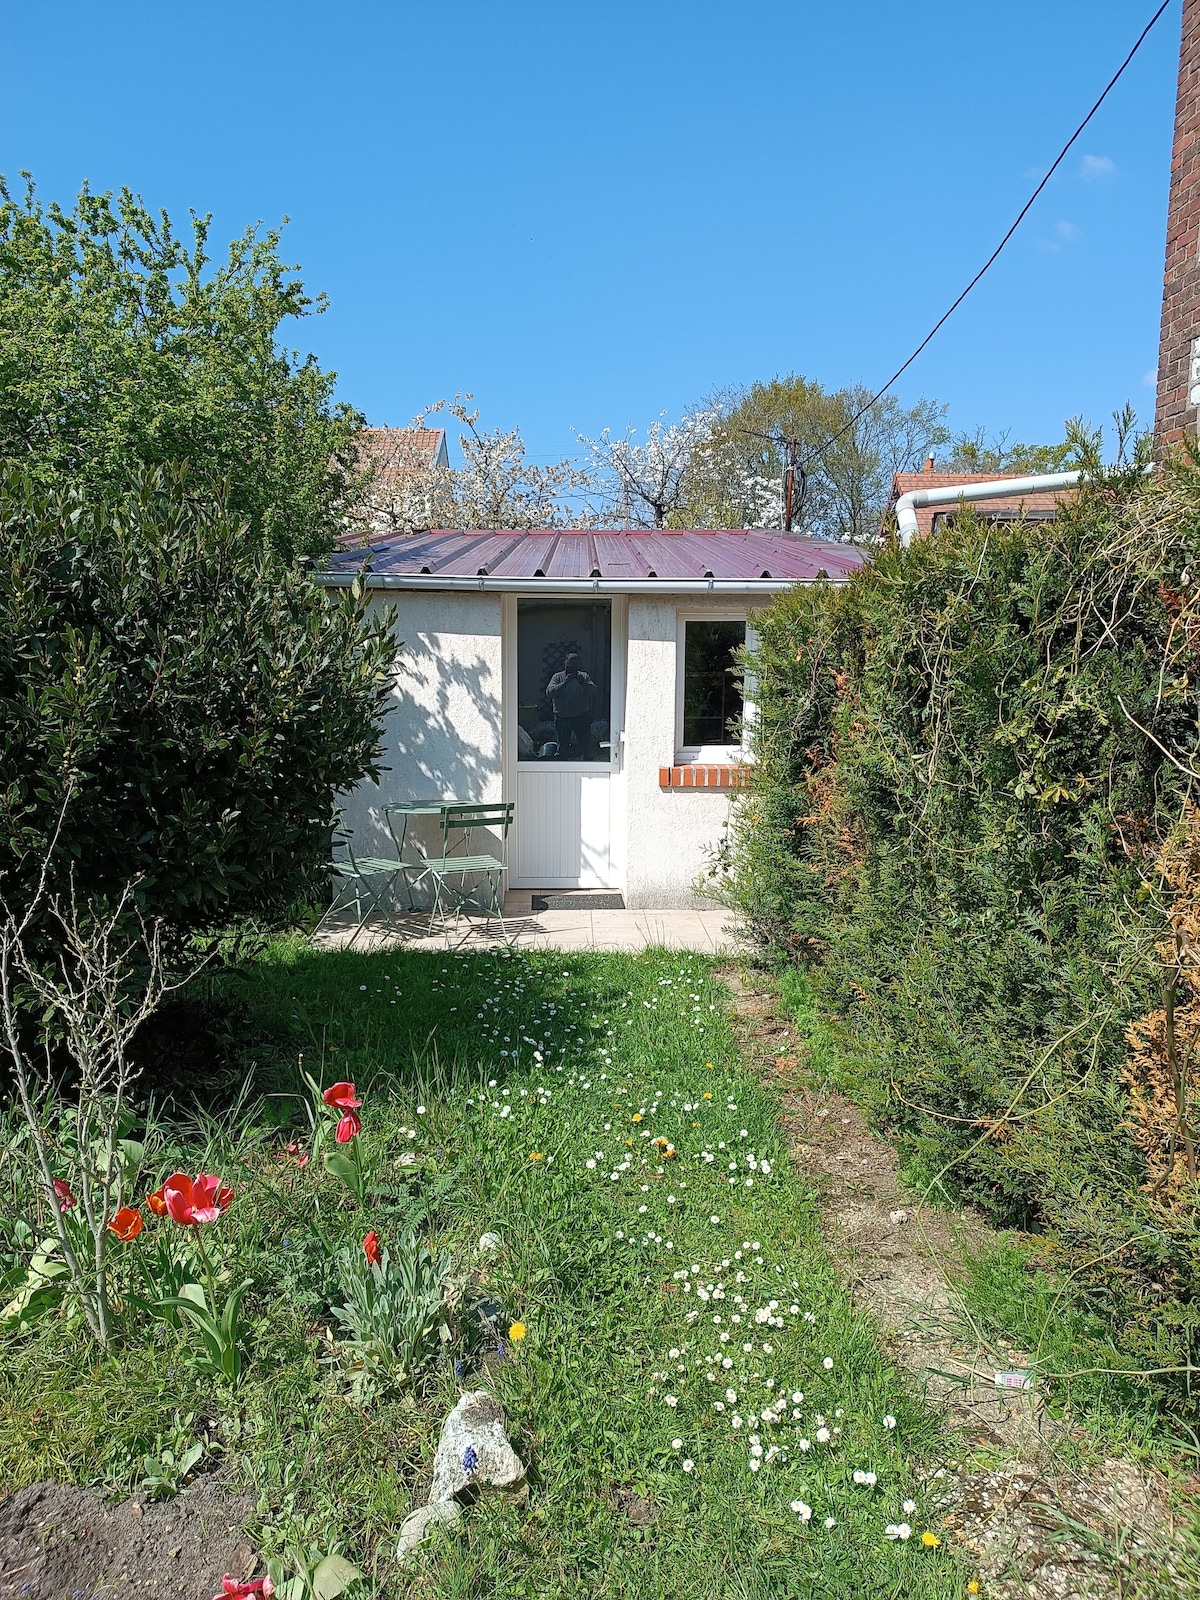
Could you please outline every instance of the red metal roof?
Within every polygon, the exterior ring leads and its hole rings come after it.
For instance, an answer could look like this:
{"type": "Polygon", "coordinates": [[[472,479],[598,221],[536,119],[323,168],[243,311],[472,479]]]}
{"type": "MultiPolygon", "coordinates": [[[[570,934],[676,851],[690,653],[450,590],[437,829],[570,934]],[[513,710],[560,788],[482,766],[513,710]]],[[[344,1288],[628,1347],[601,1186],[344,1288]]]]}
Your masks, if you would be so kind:
{"type": "MultiPolygon", "coordinates": [[[[374,541],[369,548],[372,572],[381,576],[484,577],[524,580],[586,579],[675,581],[700,579],[811,582],[824,576],[833,582],[847,577],[863,564],[864,555],[849,546],[781,532],[754,530],[622,530],[468,531],[435,530],[421,535],[397,536],[374,541]]],[[[337,555],[330,562],[333,573],[358,567],[368,552],[361,550],[337,555]]]]}

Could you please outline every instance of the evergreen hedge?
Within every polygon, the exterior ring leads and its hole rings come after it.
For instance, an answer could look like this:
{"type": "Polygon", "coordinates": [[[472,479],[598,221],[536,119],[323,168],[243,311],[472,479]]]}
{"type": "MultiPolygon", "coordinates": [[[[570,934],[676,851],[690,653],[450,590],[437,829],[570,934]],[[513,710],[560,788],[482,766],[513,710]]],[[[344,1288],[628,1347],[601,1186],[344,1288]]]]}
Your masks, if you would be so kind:
{"type": "Polygon", "coordinates": [[[0,892],[14,909],[29,904],[52,838],[51,888],[87,899],[112,899],[136,875],[138,907],[178,938],[242,924],[276,924],[301,902],[327,896],[330,818],[335,795],[379,771],[381,729],[396,651],[389,614],[367,620],[361,591],[331,599],[308,570],[257,537],[217,492],[194,488],[184,468],[136,474],[126,494],[108,501],[46,490],[21,471],[0,475],[0,845],[0,892]]]}
{"type": "Polygon", "coordinates": [[[906,552],[885,548],[845,587],[794,589],[758,619],[756,763],[720,863],[725,894],[759,937],[813,963],[818,986],[856,1045],[856,1091],[877,1121],[899,1139],[915,1171],[944,1182],[1002,1222],[1037,1231],[1086,1303],[1097,1339],[1186,1405],[1200,1342],[1200,1244],[1190,1096],[1198,1095],[1199,989],[1200,823],[1190,804],[1200,772],[1200,471],[1179,461],[1154,478],[1099,474],[1053,523],[996,527],[969,513],[906,552]]]}

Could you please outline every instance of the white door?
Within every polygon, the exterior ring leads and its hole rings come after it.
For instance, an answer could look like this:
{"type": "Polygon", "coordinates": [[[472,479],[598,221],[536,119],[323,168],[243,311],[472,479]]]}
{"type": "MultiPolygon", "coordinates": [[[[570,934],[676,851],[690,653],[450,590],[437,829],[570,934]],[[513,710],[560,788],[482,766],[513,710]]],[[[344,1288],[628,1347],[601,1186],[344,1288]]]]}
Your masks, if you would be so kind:
{"type": "Polygon", "coordinates": [[[613,601],[607,598],[517,598],[509,608],[506,728],[510,797],[516,802],[509,854],[509,886],[516,888],[605,888],[617,885],[612,836],[613,777],[619,755],[618,676],[613,601]]]}

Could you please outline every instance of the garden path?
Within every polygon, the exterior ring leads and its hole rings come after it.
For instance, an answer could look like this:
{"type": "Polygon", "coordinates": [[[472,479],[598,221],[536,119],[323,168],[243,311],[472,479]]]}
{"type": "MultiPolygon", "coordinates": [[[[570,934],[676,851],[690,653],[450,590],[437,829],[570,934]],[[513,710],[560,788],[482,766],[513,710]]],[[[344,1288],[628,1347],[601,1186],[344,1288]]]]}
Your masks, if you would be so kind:
{"type": "Polygon", "coordinates": [[[903,1183],[895,1149],[873,1133],[859,1108],[830,1089],[812,1069],[803,1025],[785,1009],[768,972],[747,964],[721,973],[732,992],[744,1059],[749,1069],[782,1088],[785,1124],[796,1169],[817,1186],[825,1237],[852,1295],[883,1326],[893,1357],[909,1369],[925,1396],[945,1411],[962,1444],[962,1460],[946,1470],[943,1527],[975,1556],[993,1600],[1069,1600],[1078,1595],[1113,1597],[1126,1594],[1131,1571],[1156,1564],[1150,1547],[1169,1545],[1175,1528],[1163,1477],[1126,1459],[1096,1459],[1083,1433],[1048,1415],[1042,1390],[998,1389],[995,1374],[1029,1365],[1031,1357],[987,1336],[964,1307],[954,1287],[966,1257],[999,1238],[977,1212],[930,1207],[903,1183]]]}

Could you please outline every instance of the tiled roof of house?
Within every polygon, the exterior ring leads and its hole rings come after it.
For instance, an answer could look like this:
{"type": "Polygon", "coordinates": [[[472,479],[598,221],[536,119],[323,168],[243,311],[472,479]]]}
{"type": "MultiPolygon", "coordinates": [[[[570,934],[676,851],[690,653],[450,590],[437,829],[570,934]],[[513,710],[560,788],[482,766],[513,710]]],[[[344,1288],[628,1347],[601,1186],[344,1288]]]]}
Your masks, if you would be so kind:
{"type": "Polygon", "coordinates": [[[414,472],[435,465],[440,458],[444,459],[446,434],[444,429],[369,427],[359,431],[356,438],[361,469],[373,464],[376,469],[372,489],[383,494],[414,472]]]}
{"type": "Polygon", "coordinates": [[[565,530],[533,531],[437,531],[374,540],[368,550],[334,555],[329,567],[334,574],[355,570],[369,552],[372,574],[400,579],[407,577],[485,578],[552,582],[556,579],[661,580],[665,587],[673,580],[724,580],[812,582],[824,576],[833,582],[846,578],[864,563],[863,554],[850,547],[805,536],[758,530],[565,530]]]}
{"type": "MultiPolygon", "coordinates": [[[[1008,478],[1025,477],[1027,473],[958,473],[925,471],[894,474],[888,512],[892,510],[900,496],[911,491],[1002,481],[1008,478]]],[[[976,503],[976,510],[983,516],[1002,514],[1013,519],[1023,513],[1035,517],[1053,513],[1060,499],[1073,493],[1070,489],[1029,494],[1017,497],[999,497],[976,503]]],[[[919,533],[928,534],[939,520],[957,511],[954,505],[916,506],[919,533]]]]}

